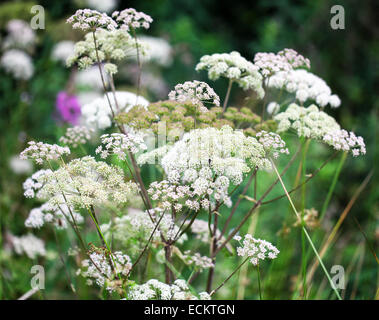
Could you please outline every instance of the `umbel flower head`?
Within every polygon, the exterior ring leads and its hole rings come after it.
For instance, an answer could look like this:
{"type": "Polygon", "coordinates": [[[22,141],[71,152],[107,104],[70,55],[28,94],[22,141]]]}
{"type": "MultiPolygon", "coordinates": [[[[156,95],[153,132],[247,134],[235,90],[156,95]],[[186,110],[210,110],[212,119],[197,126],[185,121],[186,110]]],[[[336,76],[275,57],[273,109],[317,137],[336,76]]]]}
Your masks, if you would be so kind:
{"type": "Polygon", "coordinates": [[[120,28],[125,30],[129,32],[130,28],[135,29],[142,27],[146,29],[148,29],[153,21],[153,19],[148,15],[142,12],[138,12],[134,9],[132,8],[128,8],[130,9],[125,9],[120,12],[118,11],[113,12],[112,16],[120,26],[120,28]]]}
{"type": "Polygon", "coordinates": [[[241,246],[237,248],[237,252],[238,256],[249,258],[250,262],[255,266],[259,264],[260,260],[271,259],[275,259],[279,253],[279,250],[269,242],[264,240],[258,239],[253,238],[250,234],[246,234],[241,244],[242,237],[236,235],[233,239],[240,242],[241,246]]]}
{"type": "Polygon", "coordinates": [[[19,154],[21,159],[30,159],[35,160],[37,164],[41,164],[45,161],[53,160],[57,160],[65,154],[70,154],[70,149],[67,147],[62,147],[58,145],[54,144],[53,145],[41,142],[28,141],[29,146],[19,154]]]}
{"type": "MultiPolygon", "coordinates": [[[[140,285],[136,285],[131,288],[128,298],[131,300],[199,300],[196,296],[192,294],[185,280],[178,279],[171,285],[163,283],[155,279],[151,279],[144,284],[140,285]]],[[[211,300],[210,295],[205,292],[201,292],[199,296],[201,300],[211,300]]]]}
{"type": "Polygon", "coordinates": [[[80,29],[84,31],[90,30],[93,31],[97,29],[97,28],[101,28],[109,30],[115,30],[117,27],[117,23],[110,17],[105,13],[101,13],[95,10],[87,9],[78,9],[74,15],[67,19],[67,23],[72,24],[73,29],[80,29]]]}
{"type": "Polygon", "coordinates": [[[215,92],[207,83],[195,80],[193,81],[188,81],[182,84],[177,84],[174,89],[170,92],[168,96],[170,100],[177,101],[182,103],[188,101],[195,105],[199,106],[201,111],[207,112],[205,111],[209,110],[204,106],[204,103],[210,103],[219,106],[220,104],[220,98],[215,92]]]}
{"type": "Polygon", "coordinates": [[[121,167],[111,166],[104,162],[96,161],[92,156],[87,156],[82,158],[73,160],[51,173],[42,175],[37,178],[37,182],[40,188],[37,194],[38,198],[46,200],[53,206],[57,206],[64,204],[74,208],[87,208],[90,206],[106,206],[109,202],[120,205],[127,203],[131,196],[135,195],[138,189],[135,183],[126,181],[121,167]]]}
{"type": "MultiPolygon", "coordinates": [[[[28,217],[25,221],[25,226],[29,228],[40,228],[46,224],[51,224],[58,229],[66,229],[69,223],[80,224],[84,222],[84,218],[77,212],[72,208],[70,208],[65,204],[54,206],[47,202],[41,206],[37,208],[33,208],[30,212],[28,217]]],[[[61,201],[64,201],[63,197],[61,201]]]]}
{"type": "Polygon", "coordinates": [[[275,88],[279,90],[285,90],[290,93],[293,93],[298,101],[302,104],[309,100],[315,102],[318,106],[323,107],[329,104],[332,108],[336,108],[340,106],[341,102],[339,98],[336,94],[333,94],[330,88],[324,80],[310,72],[303,69],[297,69],[299,70],[282,71],[276,73],[267,79],[267,86],[271,88],[275,88]]]}
{"type": "Polygon", "coordinates": [[[259,69],[261,73],[264,77],[270,76],[280,71],[285,71],[287,72],[293,69],[296,69],[301,67],[310,68],[310,63],[309,59],[305,58],[294,50],[286,48],[276,54],[272,53],[262,52],[257,53],[254,58],[254,63],[259,69]]]}
{"type": "Polygon", "coordinates": [[[153,200],[159,201],[161,208],[170,209],[172,205],[179,212],[184,206],[197,212],[201,208],[208,209],[218,203],[224,202],[228,206],[232,205],[228,193],[228,189],[231,184],[237,185],[242,182],[244,174],[248,173],[251,169],[257,167],[263,169],[271,168],[264,146],[252,137],[246,137],[242,131],[233,130],[230,126],[224,126],[220,129],[212,128],[196,129],[184,134],[183,138],[174,144],[161,159],[161,164],[167,176],[167,181],[155,182],[151,184],[149,191],[153,200]]]}
{"type": "Polygon", "coordinates": [[[143,138],[144,134],[140,132],[134,132],[134,130],[130,130],[127,134],[115,133],[109,134],[105,134],[101,136],[102,146],[100,146],[96,149],[96,153],[101,155],[99,156],[104,159],[113,154],[117,155],[121,160],[125,160],[128,153],[130,152],[134,154],[142,150],[146,150],[147,148],[143,138]]]}
{"type": "Polygon", "coordinates": [[[242,57],[239,52],[235,51],[229,53],[206,55],[201,57],[200,61],[196,66],[196,71],[203,70],[208,71],[208,77],[212,80],[216,80],[222,77],[226,78],[236,83],[245,90],[251,89],[255,90],[260,98],[264,97],[264,92],[262,86],[262,77],[258,71],[258,67],[251,62],[242,57]]]}
{"type": "Polygon", "coordinates": [[[106,252],[97,251],[90,253],[90,259],[86,259],[82,261],[82,268],[77,271],[77,274],[87,278],[87,285],[93,285],[94,283],[100,287],[112,292],[115,290],[122,288],[121,280],[115,278],[119,275],[124,277],[128,275],[132,265],[130,257],[120,251],[113,252],[112,257],[106,252]]]}
{"type": "Polygon", "coordinates": [[[117,72],[117,66],[113,62],[133,57],[135,53],[137,45],[142,56],[146,54],[146,45],[138,41],[136,42],[127,31],[118,29],[110,31],[102,29],[98,29],[95,33],[96,41],[96,49],[92,32],[87,34],[86,33],[84,40],[76,43],[74,49],[74,53],[67,59],[66,63],[69,67],[74,64],[78,65],[80,69],[85,69],[100,61],[100,62],[105,62],[104,70],[109,74],[113,74],[117,72]],[[113,70],[113,72],[108,72],[113,70]]]}
{"type": "Polygon", "coordinates": [[[351,151],[354,157],[366,153],[365,143],[362,137],[358,137],[352,132],[349,133],[345,130],[341,129],[339,125],[334,118],[321,111],[314,104],[307,108],[301,107],[293,103],[285,111],[278,114],[273,118],[278,122],[278,133],[293,129],[299,137],[304,137],[322,141],[333,147],[335,150],[351,151]]]}
{"type": "Polygon", "coordinates": [[[71,127],[67,128],[65,135],[60,138],[59,140],[62,144],[69,145],[70,145],[75,148],[80,145],[86,144],[91,138],[91,135],[94,131],[94,129],[85,127],[86,126],[74,126],[76,127],[71,127]]]}

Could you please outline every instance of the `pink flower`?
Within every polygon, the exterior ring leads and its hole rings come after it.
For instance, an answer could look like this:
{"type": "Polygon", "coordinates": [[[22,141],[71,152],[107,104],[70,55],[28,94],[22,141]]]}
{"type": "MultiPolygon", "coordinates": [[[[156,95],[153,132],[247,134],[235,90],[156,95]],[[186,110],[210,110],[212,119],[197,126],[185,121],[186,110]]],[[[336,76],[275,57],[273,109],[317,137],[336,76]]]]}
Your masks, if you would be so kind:
{"type": "Polygon", "coordinates": [[[79,102],[76,96],[72,95],[69,95],[66,91],[62,91],[58,93],[56,100],[56,109],[58,112],[59,116],[62,121],[67,122],[73,125],[77,125],[78,123],[79,118],[81,114],[81,110],[79,102]]]}

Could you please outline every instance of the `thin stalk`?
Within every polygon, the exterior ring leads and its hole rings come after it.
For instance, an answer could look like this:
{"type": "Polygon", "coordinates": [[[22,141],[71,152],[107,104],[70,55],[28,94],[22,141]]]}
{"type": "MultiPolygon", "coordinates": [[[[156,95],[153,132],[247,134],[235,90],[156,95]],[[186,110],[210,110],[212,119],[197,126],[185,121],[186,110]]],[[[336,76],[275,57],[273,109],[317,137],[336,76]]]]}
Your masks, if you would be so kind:
{"type": "Polygon", "coordinates": [[[235,273],[248,261],[249,257],[248,257],[225,279],[219,286],[210,293],[210,296],[213,296],[218,290],[224,286],[226,282],[232,278],[235,273]]]}
{"type": "Polygon", "coordinates": [[[255,168],[243,190],[242,193],[233,207],[230,214],[227,219],[224,225],[222,232],[220,233],[219,240],[221,239],[223,234],[225,234],[226,230],[228,227],[230,222],[240,203],[242,199],[242,195],[243,196],[247,193],[248,189],[251,184],[253,179],[257,172],[258,168],[255,168]]]}
{"type": "MultiPolygon", "coordinates": [[[[244,224],[254,212],[258,207],[260,207],[267,195],[269,194],[279,181],[279,179],[276,179],[268,188],[260,198],[248,212],[237,227],[231,232],[227,238],[217,249],[214,253],[215,256],[220,250],[224,248],[229,241],[236,235],[244,224]]],[[[282,175],[284,175],[295,160],[301,149],[301,147],[299,147],[296,152],[292,157],[283,170],[281,174],[282,175]]]]}
{"type": "Polygon", "coordinates": [[[306,157],[309,146],[311,140],[307,139],[303,144],[302,161],[302,184],[301,191],[302,189],[301,214],[301,223],[302,227],[301,234],[302,261],[302,266],[303,288],[303,299],[306,299],[307,295],[306,277],[307,265],[306,250],[305,235],[303,229],[304,231],[305,225],[304,218],[306,202],[306,190],[305,186],[306,172],[306,157]]]}
{"type": "Polygon", "coordinates": [[[135,262],[132,266],[127,275],[127,278],[131,272],[135,267],[138,263],[142,257],[143,255],[146,251],[160,223],[164,215],[164,212],[163,212],[159,220],[155,226],[144,248],[141,253],[138,257],[135,262]]]}
{"type": "Polygon", "coordinates": [[[134,28],[131,28],[133,36],[135,40],[137,57],[138,72],[137,81],[137,87],[136,104],[135,102],[136,106],[138,103],[138,99],[140,91],[141,75],[142,71],[142,67],[140,58],[139,47],[137,36],[134,28]]]}
{"type": "Polygon", "coordinates": [[[259,294],[260,300],[263,300],[262,297],[261,280],[261,278],[259,264],[258,262],[257,267],[258,282],[259,294]]]}
{"type": "Polygon", "coordinates": [[[342,168],[345,161],[347,157],[347,152],[344,152],[341,157],[340,161],[339,161],[337,169],[334,174],[332,182],[329,188],[327,196],[323,204],[320,215],[319,219],[320,221],[321,222],[324,217],[325,214],[328,207],[335,188],[342,168]]]}
{"type": "MultiPolygon", "coordinates": [[[[336,295],[339,300],[342,300],[340,295],[338,291],[335,287],[333,282],[327,270],[312,241],[305,227],[302,227],[302,228],[307,239],[312,248],[330,284],[336,295]]],[[[300,216],[296,209],[288,192],[278,171],[273,161],[271,160],[272,165],[276,174],[277,174],[278,178],[279,179],[283,189],[284,190],[293,210],[299,220],[300,216]]]]}
{"type": "Polygon", "coordinates": [[[70,285],[70,287],[74,294],[77,295],[74,284],[73,285],[72,279],[70,275],[70,273],[67,267],[63,257],[62,249],[59,242],[57,234],[54,227],[52,228],[53,230],[54,236],[58,250],[58,252],[60,259],[65,271],[67,279],[70,285]]]}
{"type": "MultiPolygon", "coordinates": [[[[307,179],[302,183],[293,188],[292,190],[288,191],[288,194],[290,194],[297,190],[312,179],[324,168],[326,164],[332,160],[338,153],[337,150],[335,153],[322,163],[322,165],[307,177],[307,179]]],[[[285,193],[281,195],[272,199],[262,202],[262,206],[263,205],[273,202],[282,198],[286,197],[286,195],[285,193]]]]}
{"type": "Polygon", "coordinates": [[[222,114],[224,113],[227,107],[228,102],[230,95],[231,90],[233,82],[233,80],[229,80],[226,96],[224,101],[223,106],[222,114]]]}

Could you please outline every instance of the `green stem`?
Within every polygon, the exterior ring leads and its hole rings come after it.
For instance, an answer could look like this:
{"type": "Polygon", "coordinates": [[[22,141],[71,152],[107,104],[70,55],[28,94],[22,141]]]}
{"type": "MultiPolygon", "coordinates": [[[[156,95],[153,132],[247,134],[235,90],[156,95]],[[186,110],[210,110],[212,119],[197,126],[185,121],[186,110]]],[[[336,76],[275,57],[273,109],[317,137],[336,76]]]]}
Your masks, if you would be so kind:
{"type": "Polygon", "coordinates": [[[257,268],[258,282],[259,294],[260,300],[263,300],[262,297],[261,283],[261,279],[260,272],[259,264],[257,264],[257,268]]]}
{"type": "MultiPolygon", "coordinates": [[[[335,287],[333,282],[327,270],[312,241],[312,240],[304,226],[302,226],[302,228],[306,237],[320,264],[329,282],[336,295],[339,300],[343,300],[342,299],[338,291],[335,287]]],[[[273,161],[270,159],[271,162],[275,172],[289,201],[292,208],[297,218],[301,218],[297,211],[289,194],[277,169],[273,161]]]]}
{"type": "Polygon", "coordinates": [[[337,182],[344,163],[346,159],[347,155],[347,152],[344,152],[342,155],[340,160],[338,164],[337,170],[336,170],[326,198],[323,204],[320,215],[319,219],[320,221],[323,219],[334,191],[337,182]]]}
{"type": "Polygon", "coordinates": [[[227,107],[228,100],[229,100],[231,89],[232,88],[233,80],[229,80],[229,82],[228,87],[226,95],[223,105],[222,115],[224,113],[227,107]]]}

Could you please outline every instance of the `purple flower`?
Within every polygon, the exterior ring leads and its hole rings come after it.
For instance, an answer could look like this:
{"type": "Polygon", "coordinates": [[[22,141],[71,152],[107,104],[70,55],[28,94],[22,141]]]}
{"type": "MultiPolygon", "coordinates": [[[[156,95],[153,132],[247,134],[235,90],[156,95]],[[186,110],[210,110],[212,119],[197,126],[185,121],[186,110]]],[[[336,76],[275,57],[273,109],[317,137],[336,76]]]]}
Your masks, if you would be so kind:
{"type": "Polygon", "coordinates": [[[58,93],[56,100],[56,109],[62,121],[67,122],[73,125],[77,125],[78,123],[79,118],[81,114],[81,110],[79,102],[76,96],[72,95],[69,95],[66,91],[62,91],[58,93]]]}

